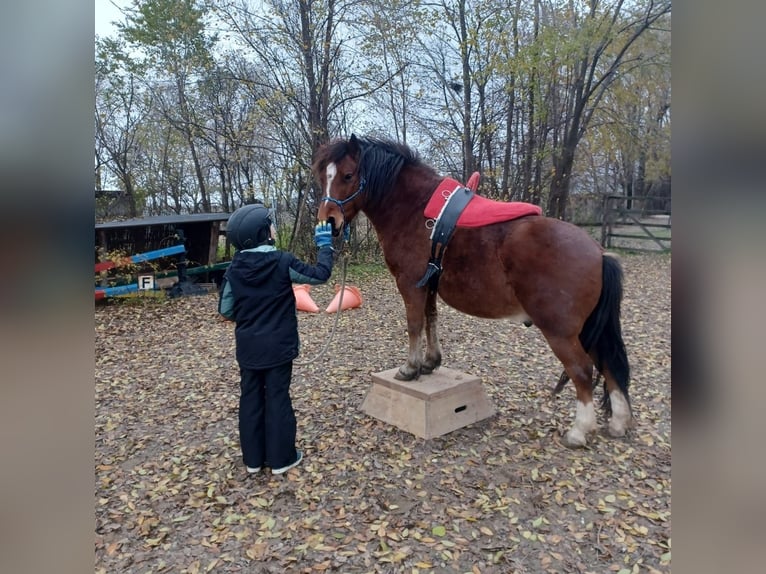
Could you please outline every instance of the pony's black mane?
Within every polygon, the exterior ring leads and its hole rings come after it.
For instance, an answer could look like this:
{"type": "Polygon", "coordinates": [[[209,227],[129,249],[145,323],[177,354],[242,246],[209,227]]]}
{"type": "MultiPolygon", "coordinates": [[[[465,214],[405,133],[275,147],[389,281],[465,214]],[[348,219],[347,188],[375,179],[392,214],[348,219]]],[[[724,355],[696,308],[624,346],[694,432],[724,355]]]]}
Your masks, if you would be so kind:
{"type": "Polygon", "coordinates": [[[360,146],[362,150],[362,158],[360,169],[361,174],[366,180],[367,199],[368,205],[373,206],[380,202],[392,189],[402,168],[406,166],[425,166],[418,153],[407,146],[392,140],[371,137],[359,138],[360,146]]]}
{"type": "MultiPolygon", "coordinates": [[[[378,203],[391,191],[402,169],[407,166],[424,168],[430,172],[435,173],[434,169],[423,162],[418,153],[407,146],[390,139],[371,137],[357,137],[362,153],[360,168],[360,175],[366,179],[365,190],[368,205],[373,206],[378,203]]],[[[350,152],[347,140],[337,140],[324,149],[323,159],[327,162],[338,162],[350,152]]]]}

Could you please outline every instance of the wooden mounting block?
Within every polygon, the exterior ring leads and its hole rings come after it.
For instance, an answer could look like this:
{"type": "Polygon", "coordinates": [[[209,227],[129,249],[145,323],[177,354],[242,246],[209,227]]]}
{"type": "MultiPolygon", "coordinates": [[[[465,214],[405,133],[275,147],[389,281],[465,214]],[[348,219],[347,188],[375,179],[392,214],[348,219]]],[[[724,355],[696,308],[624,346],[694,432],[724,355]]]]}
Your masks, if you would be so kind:
{"type": "Polygon", "coordinates": [[[365,397],[361,409],[366,414],[423,438],[427,439],[439,436],[492,416],[495,412],[479,378],[449,368],[441,367],[429,375],[423,375],[416,381],[399,381],[394,378],[397,368],[372,374],[372,385],[365,397]]]}

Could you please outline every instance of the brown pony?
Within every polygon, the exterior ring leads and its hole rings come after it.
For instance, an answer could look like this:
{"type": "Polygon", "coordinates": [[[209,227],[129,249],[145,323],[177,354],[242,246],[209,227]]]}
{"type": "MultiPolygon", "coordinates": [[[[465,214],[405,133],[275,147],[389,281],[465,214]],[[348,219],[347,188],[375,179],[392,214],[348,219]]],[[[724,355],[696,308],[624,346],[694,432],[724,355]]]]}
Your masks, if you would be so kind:
{"type": "MultiPolygon", "coordinates": [[[[438,284],[438,295],[450,306],[472,316],[495,319],[504,318],[533,324],[539,328],[576,387],[576,413],[574,423],[563,439],[567,447],[584,447],[589,433],[597,428],[592,383],[594,366],[604,377],[603,409],[610,415],[608,430],[612,436],[623,436],[633,420],[628,393],[629,366],[621,331],[622,268],[617,260],[609,256],[585,231],[572,224],[540,215],[532,215],[479,227],[456,227],[444,253],[442,271],[438,284]]],[[[377,233],[387,265],[405,302],[410,354],[396,376],[401,380],[412,380],[441,366],[442,354],[437,332],[436,293],[427,286],[417,287],[431,257],[431,232],[423,210],[443,178],[408,147],[389,140],[352,137],[330,142],[318,149],[311,168],[325,195],[318,211],[318,219],[331,221],[336,234],[361,211],[365,213],[377,233]],[[422,336],[425,330],[426,348],[423,355],[422,336]]]]}

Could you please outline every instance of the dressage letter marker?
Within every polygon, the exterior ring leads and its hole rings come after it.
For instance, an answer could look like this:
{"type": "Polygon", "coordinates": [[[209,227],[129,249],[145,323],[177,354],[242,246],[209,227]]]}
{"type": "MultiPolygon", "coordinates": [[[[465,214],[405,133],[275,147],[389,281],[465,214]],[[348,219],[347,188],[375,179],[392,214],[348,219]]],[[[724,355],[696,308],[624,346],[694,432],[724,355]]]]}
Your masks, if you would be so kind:
{"type": "Polygon", "coordinates": [[[487,396],[479,378],[448,368],[442,367],[428,375],[423,375],[416,381],[399,381],[394,378],[398,368],[372,374],[373,383],[362,404],[361,410],[371,416],[425,439],[437,437],[492,416],[495,411],[487,396]]]}
{"type": "Polygon", "coordinates": [[[154,275],[139,275],[138,278],[138,290],[153,290],[155,285],[154,280],[154,275]]]}

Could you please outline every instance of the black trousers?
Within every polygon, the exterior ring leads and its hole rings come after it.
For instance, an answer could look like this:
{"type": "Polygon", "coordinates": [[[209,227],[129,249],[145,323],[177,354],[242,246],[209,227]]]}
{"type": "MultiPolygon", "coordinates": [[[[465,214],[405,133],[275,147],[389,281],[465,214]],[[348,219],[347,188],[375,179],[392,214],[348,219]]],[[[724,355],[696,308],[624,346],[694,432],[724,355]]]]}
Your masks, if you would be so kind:
{"type": "Polygon", "coordinates": [[[240,369],[241,379],[240,383],[239,422],[240,444],[245,465],[251,467],[268,466],[272,468],[281,468],[294,462],[298,458],[295,446],[296,430],[296,420],[289,392],[292,372],[292,361],[272,368],[259,370],[240,369]]]}

